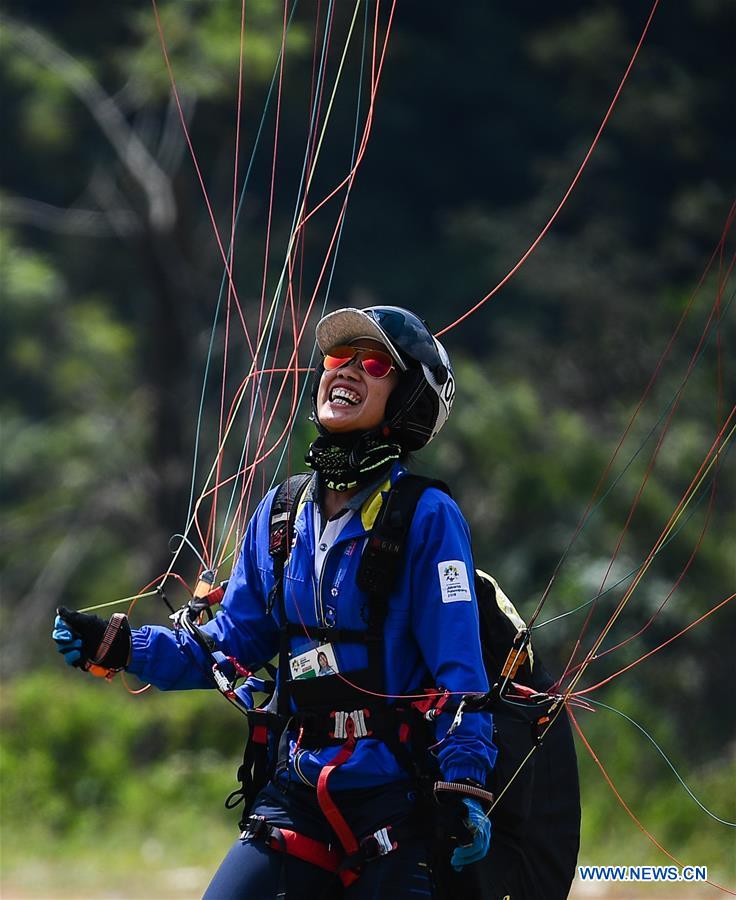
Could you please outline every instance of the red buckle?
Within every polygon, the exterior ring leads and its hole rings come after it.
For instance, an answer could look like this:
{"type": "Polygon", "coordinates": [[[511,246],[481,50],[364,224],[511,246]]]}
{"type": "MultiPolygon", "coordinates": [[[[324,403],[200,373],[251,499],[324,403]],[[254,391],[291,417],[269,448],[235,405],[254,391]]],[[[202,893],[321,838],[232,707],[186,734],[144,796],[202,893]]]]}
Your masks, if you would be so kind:
{"type": "Polygon", "coordinates": [[[428,719],[434,719],[440,714],[450,697],[450,693],[446,690],[442,691],[434,688],[426,689],[427,696],[423,699],[412,702],[410,705],[428,719]]]}

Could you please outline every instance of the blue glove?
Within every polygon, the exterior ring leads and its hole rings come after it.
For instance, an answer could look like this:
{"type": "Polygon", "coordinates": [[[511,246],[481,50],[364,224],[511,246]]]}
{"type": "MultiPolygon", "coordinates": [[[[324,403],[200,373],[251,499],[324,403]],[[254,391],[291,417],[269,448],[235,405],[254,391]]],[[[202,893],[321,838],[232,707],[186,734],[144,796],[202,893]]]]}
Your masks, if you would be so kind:
{"type": "Polygon", "coordinates": [[[58,608],[52,635],[58,650],[64,657],[68,665],[88,670],[91,663],[111,671],[119,671],[128,664],[131,651],[131,633],[127,617],[117,613],[109,622],[98,617],[68,609],[62,606],[58,608]],[[106,635],[104,648],[101,642],[106,635]]]}
{"type": "Polygon", "coordinates": [[[66,662],[69,666],[79,665],[82,655],[81,650],[82,646],[82,642],[80,637],[71,631],[69,626],[60,615],[57,615],[54,622],[54,629],[52,633],[52,637],[57,646],[57,650],[63,655],[66,662]]]}
{"type": "Polygon", "coordinates": [[[460,871],[466,865],[477,862],[484,858],[489,848],[491,833],[491,821],[486,815],[481,805],[476,799],[469,797],[464,797],[463,802],[467,808],[468,813],[465,824],[473,836],[472,842],[467,845],[457,847],[454,851],[451,858],[451,865],[456,871],[460,871]]]}

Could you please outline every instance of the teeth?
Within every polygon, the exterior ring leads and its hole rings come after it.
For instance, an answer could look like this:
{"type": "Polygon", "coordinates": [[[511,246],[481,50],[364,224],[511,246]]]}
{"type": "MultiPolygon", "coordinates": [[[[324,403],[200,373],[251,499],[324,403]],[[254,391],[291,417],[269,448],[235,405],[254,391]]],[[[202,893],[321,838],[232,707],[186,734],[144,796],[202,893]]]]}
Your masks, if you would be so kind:
{"type": "Polygon", "coordinates": [[[360,396],[356,393],[348,389],[341,387],[336,387],[331,391],[330,398],[331,402],[338,404],[336,405],[347,406],[356,405],[361,402],[360,396]]]}

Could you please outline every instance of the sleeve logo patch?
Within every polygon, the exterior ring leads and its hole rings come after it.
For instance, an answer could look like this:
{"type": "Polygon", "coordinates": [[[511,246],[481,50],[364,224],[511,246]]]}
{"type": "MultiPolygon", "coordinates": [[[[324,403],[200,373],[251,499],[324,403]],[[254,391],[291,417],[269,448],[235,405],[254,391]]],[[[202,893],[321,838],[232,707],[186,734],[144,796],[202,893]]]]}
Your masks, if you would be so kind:
{"type": "Polygon", "coordinates": [[[465,561],[460,560],[449,560],[438,563],[438,573],[443,604],[461,601],[471,601],[472,598],[465,561]]]}

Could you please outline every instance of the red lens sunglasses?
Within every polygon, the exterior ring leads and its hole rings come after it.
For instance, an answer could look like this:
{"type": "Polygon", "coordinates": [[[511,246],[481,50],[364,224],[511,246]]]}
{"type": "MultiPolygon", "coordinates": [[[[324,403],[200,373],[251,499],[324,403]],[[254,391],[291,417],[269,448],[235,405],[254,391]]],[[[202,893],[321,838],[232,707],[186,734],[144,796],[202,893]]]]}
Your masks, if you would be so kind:
{"type": "Polygon", "coordinates": [[[389,354],[379,350],[358,348],[346,345],[332,348],[324,357],[323,361],[324,369],[330,371],[338,369],[351,363],[357,358],[363,371],[372,378],[379,379],[386,377],[394,367],[393,359],[389,354]]]}

